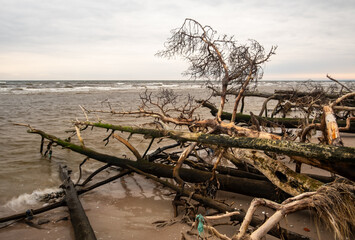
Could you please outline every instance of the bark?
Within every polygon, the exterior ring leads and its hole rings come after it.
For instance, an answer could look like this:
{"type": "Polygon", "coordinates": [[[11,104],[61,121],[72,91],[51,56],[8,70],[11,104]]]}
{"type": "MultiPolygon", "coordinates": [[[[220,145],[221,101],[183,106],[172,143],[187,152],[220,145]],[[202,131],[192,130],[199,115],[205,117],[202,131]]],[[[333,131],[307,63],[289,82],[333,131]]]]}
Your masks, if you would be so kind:
{"type": "MultiPolygon", "coordinates": [[[[279,100],[286,99],[284,98],[288,96],[297,97],[301,97],[310,96],[310,94],[319,94],[319,92],[309,93],[311,92],[305,92],[290,90],[275,90],[274,93],[261,92],[255,91],[245,91],[244,96],[267,98],[268,98],[274,95],[275,95],[275,99],[279,100]]],[[[339,94],[325,93],[324,92],[324,97],[328,98],[329,99],[337,99],[339,96],[339,94]]],[[[235,91],[236,90],[228,90],[226,94],[229,95],[237,95],[239,94],[239,90],[235,91]]],[[[221,96],[221,92],[214,89],[214,96],[221,96]]]]}
{"type": "MultiPolygon", "coordinates": [[[[298,128],[304,120],[300,118],[273,118],[267,117],[255,116],[258,121],[264,122],[266,127],[273,127],[277,124],[286,128],[298,128]]],[[[350,118],[349,120],[338,120],[336,121],[339,127],[340,132],[344,132],[355,133],[355,119],[350,118]]],[[[211,114],[216,117],[217,109],[213,104],[206,101],[197,101],[202,104],[202,106],[210,109],[211,114]]],[[[251,115],[240,114],[240,113],[236,115],[236,123],[242,122],[247,123],[251,121],[251,115]]],[[[232,114],[228,112],[223,112],[221,116],[221,120],[231,120],[232,114]]],[[[315,123],[319,123],[322,121],[311,119],[308,120],[311,122],[315,123]]],[[[333,106],[336,107],[338,106],[333,106]]]]}
{"type": "MultiPolygon", "coordinates": [[[[270,201],[263,199],[254,199],[251,203],[243,222],[240,228],[239,233],[232,238],[234,240],[260,240],[272,229],[288,214],[311,207],[313,206],[312,201],[313,203],[312,195],[316,194],[313,192],[304,194],[305,198],[299,199],[288,203],[280,204],[270,201]],[[249,236],[246,233],[247,229],[258,206],[263,205],[278,210],[260,226],[249,236]]],[[[297,198],[304,195],[300,195],[295,198],[297,198]]]]}
{"type": "MultiPolygon", "coordinates": [[[[173,166],[145,161],[133,161],[97,152],[89,148],[77,145],[67,142],[52,135],[46,134],[45,132],[38,130],[32,129],[28,132],[38,134],[51,141],[71,150],[79,153],[96,160],[113,165],[125,168],[128,166],[134,167],[140,170],[153,175],[166,178],[173,178],[173,166]]],[[[269,182],[260,180],[251,179],[247,179],[240,177],[235,177],[221,174],[217,174],[216,176],[220,184],[220,189],[241,194],[266,198],[275,200],[281,198],[285,198],[285,195],[280,196],[276,189],[275,191],[275,186],[269,182]]],[[[194,169],[181,168],[179,172],[181,179],[187,182],[198,183],[203,183],[207,181],[212,177],[212,173],[194,169]]]]}
{"type": "Polygon", "coordinates": [[[194,149],[197,145],[196,141],[195,143],[190,144],[181,154],[177,162],[175,167],[174,168],[173,172],[173,176],[176,182],[180,184],[181,185],[183,185],[184,181],[181,179],[180,174],[180,170],[183,164],[183,163],[188,156],[194,149]]]}
{"type": "Polygon", "coordinates": [[[74,229],[75,239],[80,240],[96,240],[96,237],[88,219],[78,197],[78,195],[73,183],[70,178],[68,170],[66,166],[60,166],[60,175],[63,181],[62,185],[65,192],[65,200],[68,207],[73,228],[74,229]]]}
{"type": "MultiPolygon", "coordinates": [[[[351,131],[351,121],[355,122],[355,117],[349,117],[346,119],[346,123],[345,126],[341,125],[339,125],[339,122],[338,124],[340,133],[341,132],[351,131]]],[[[353,126],[355,125],[354,123],[353,126]]]]}
{"type": "Polygon", "coordinates": [[[280,162],[268,156],[262,152],[253,150],[245,149],[236,149],[234,152],[237,157],[245,160],[251,164],[268,178],[271,182],[284,191],[290,195],[295,196],[305,192],[315,191],[324,184],[319,181],[314,179],[306,175],[294,172],[286,166],[280,162]]]}
{"type": "MultiPolygon", "coordinates": [[[[216,168],[217,173],[244,178],[260,180],[266,181],[270,181],[269,179],[253,166],[251,165],[254,160],[251,156],[248,159],[235,156],[238,154],[238,150],[235,150],[233,155],[230,151],[223,151],[223,157],[228,160],[237,167],[235,168],[220,166],[216,168]],[[243,161],[243,163],[239,162],[243,161]],[[246,165],[248,166],[246,169],[246,165]]],[[[310,174],[302,174],[301,176],[305,175],[315,180],[320,181],[315,183],[321,184],[318,182],[329,183],[335,180],[335,178],[320,175],[310,174]]],[[[184,162],[191,167],[202,170],[206,170],[212,171],[213,165],[206,164],[200,165],[193,164],[189,164],[189,161],[184,162]]],[[[276,164],[275,161],[266,155],[259,152],[258,156],[259,155],[263,156],[263,158],[269,158],[271,162],[267,168],[271,168],[275,171],[277,171],[277,168],[271,165],[279,165],[278,160],[276,164]]],[[[291,171],[290,181],[294,182],[292,179],[294,175],[293,170],[285,170],[288,169],[281,165],[282,168],[286,168],[280,172],[287,175],[290,174],[286,171],[291,171]]],[[[245,149],[238,149],[241,150],[252,152],[252,150],[245,149]]],[[[278,175],[282,178],[288,178],[288,176],[284,177],[278,175]]],[[[268,165],[267,162],[262,164],[268,165]]],[[[254,154],[253,152],[248,154],[254,154]]],[[[318,187],[314,188],[311,189],[315,189],[318,187]]],[[[303,182],[303,180],[300,181],[303,182]]]]}
{"type": "MultiPolygon", "coordinates": [[[[66,205],[66,203],[63,199],[63,201],[57,202],[53,204],[48,205],[37,209],[31,209],[32,214],[35,215],[51,210],[56,208],[61,207],[66,205]]],[[[26,212],[22,212],[24,213],[20,213],[9,216],[4,217],[0,218],[0,223],[2,223],[14,220],[26,218],[27,216],[26,212]]]]}
{"type": "Polygon", "coordinates": [[[228,79],[223,79],[222,84],[222,88],[221,101],[219,109],[216,116],[218,122],[219,121],[220,123],[221,119],[221,116],[223,112],[224,107],[226,99],[226,95],[228,83],[228,79]]]}
{"type": "Polygon", "coordinates": [[[227,148],[245,148],[268,151],[292,156],[295,160],[330,171],[348,178],[354,181],[355,179],[355,148],[338,146],[324,145],[309,143],[302,143],[283,140],[284,141],[258,138],[242,137],[234,137],[201,133],[182,132],[174,131],[150,129],[136,127],[115,125],[99,123],[85,122],[81,124],[92,126],[146,135],[157,138],[162,137],[167,137],[181,141],[191,141],[209,145],[214,145],[227,148]]]}
{"type": "Polygon", "coordinates": [[[238,95],[236,97],[234,106],[231,119],[232,122],[235,122],[236,118],[237,110],[239,103],[241,99],[242,98],[246,88],[251,80],[253,79],[252,74],[252,69],[251,69],[247,78],[243,84],[240,90],[239,91],[238,95]]]}

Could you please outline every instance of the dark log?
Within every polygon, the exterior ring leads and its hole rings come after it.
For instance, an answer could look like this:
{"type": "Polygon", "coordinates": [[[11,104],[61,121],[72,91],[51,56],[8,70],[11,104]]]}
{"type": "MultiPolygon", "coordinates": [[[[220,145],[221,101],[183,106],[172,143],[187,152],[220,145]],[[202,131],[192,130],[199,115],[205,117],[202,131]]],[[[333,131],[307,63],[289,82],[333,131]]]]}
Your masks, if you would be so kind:
{"type": "MultiPolygon", "coordinates": [[[[35,215],[51,210],[56,208],[61,207],[66,205],[66,203],[63,199],[63,201],[57,202],[37,209],[31,209],[32,214],[35,215]]],[[[22,212],[24,213],[20,213],[9,216],[4,217],[0,218],[0,223],[1,223],[14,220],[26,218],[27,216],[26,212],[22,212]]]]}
{"type": "MultiPolygon", "coordinates": [[[[299,128],[299,127],[303,121],[303,119],[299,118],[273,118],[267,117],[253,116],[260,122],[264,122],[266,127],[275,127],[275,124],[282,126],[286,128],[299,128]]],[[[239,113],[236,117],[236,123],[247,123],[251,121],[251,116],[249,115],[239,113]]],[[[197,101],[197,102],[202,104],[203,107],[209,108],[212,115],[216,116],[218,109],[212,104],[206,101],[197,101]]],[[[342,132],[355,133],[355,121],[350,121],[349,119],[349,128],[339,128],[340,132],[342,132]]],[[[232,114],[228,112],[223,112],[221,116],[222,120],[231,120],[232,114]]],[[[337,123],[339,127],[345,127],[348,125],[347,124],[346,120],[337,120],[337,123]]],[[[319,120],[309,119],[310,122],[318,123],[322,122],[319,120]]]]}
{"type": "MultiPolygon", "coordinates": [[[[96,160],[113,165],[125,168],[128,166],[134,167],[140,170],[153,175],[166,178],[173,178],[173,167],[167,165],[145,161],[133,161],[97,152],[89,148],[77,145],[67,142],[52,135],[49,135],[44,132],[39,130],[32,129],[28,132],[39,134],[45,138],[51,140],[59,145],[77,152],[96,160]]],[[[260,197],[274,200],[283,199],[289,195],[276,190],[274,185],[269,182],[260,180],[241,178],[243,177],[235,177],[221,174],[217,174],[216,176],[220,184],[220,189],[241,194],[260,197]]],[[[212,178],[212,173],[194,169],[180,168],[180,176],[185,182],[200,183],[205,182],[212,178]]]]}
{"type": "MultiPolygon", "coordinates": [[[[263,92],[253,91],[246,91],[243,96],[255,97],[268,98],[274,96],[275,96],[275,99],[280,100],[289,98],[313,96],[317,96],[321,95],[326,98],[331,99],[336,99],[341,95],[332,93],[326,93],[318,91],[308,92],[304,92],[292,90],[275,90],[274,93],[263,92]]],[[[226,94],[229,95],[237,95],[239,94],[239,90],[235,91],[232,89],[233,90],[228,90],[226,94]]],[[[221,96],[221,92],[214,89],[214,96],[221,96]]]]}
{"type": "Polygon", "coordinates": [[[78,195],[73,183],[70,178],[70,174],[66,166],[60,165],[60,175],[63,182],[62,186],[65,192],[65,200],[69,209],[70,217],[74,231],[75,239],[80,240],[96,240],[96,237],[88,219],[78,197],[78,195]]]}

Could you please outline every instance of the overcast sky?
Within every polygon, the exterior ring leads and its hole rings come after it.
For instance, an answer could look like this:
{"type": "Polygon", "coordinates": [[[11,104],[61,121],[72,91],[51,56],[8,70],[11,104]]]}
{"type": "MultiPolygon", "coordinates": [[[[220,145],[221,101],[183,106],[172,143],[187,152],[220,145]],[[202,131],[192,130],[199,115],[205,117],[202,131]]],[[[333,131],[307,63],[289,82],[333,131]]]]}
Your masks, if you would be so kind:
{"type": "Polygon", "coordinates": [[[195,19],[203,25],[210,25],[221,34],[235,35],[240,43],[244,43],[249,39],[255,39],[267,48],[273,45],[278,45],[277,53],[265,67],[264,80],[283,79],[291,80],[324,79],[327,73],[338,79],[355,79],[355,0],[299,0],[295,1],[275,0],[189,0],[61,0],[0,0],[0,80],[70,80],[89,79],[126,80],[135,79],[142,80],[185,79],[180,75],[187,67],[186,63],[179,58],[172,60],[162,59],[153,55],[163,48],[163,44],[170,35],[171,29],[180,27],[186,17],[195,19]]]}

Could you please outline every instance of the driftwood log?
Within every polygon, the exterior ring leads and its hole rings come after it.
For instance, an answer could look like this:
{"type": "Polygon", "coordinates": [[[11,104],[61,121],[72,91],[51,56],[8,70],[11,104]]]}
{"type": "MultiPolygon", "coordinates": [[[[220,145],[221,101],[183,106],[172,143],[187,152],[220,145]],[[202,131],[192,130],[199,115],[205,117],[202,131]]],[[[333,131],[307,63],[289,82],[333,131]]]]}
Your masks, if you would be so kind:
{"type": "Polygon", "coordinates": [[[217,135],[202,133],[180,132],[179,131],[165,130],[149,129],[136,127],[107,124],[96,122],[82,122],[81,124],[85,126],[91,126],[127,132],[141,134],[156,138],[166,137],[182,141],[187,141],[198,142],[202,144],[209,144],[221,147],[234,148],[245,148],[268,151],[288,155],[299,161],[340,175],[355,181],[355,148],[338,146],[324,145],[309,143],[302,143],[283,140],[278,140],[243,137],[233,137],[222,135],[217,135]]]}
{"type": "Polygon", "coordinates": [[[62,187],[65,193],[65,201],[70,213],[70,217],[74,231],[75,239],[80,240],[96,240],[96,237],[88,219],[82,206],[73,182],[71,181],[70,176],[70,172],[66,166],[60,165],[60,175],[63,182],[62,187]]]}
{"type": "MultiPolygon", "coordinates": [[[[254,116],[258,121],[263,123],[267,127],[274,127],[277,125],[287,128],[298,128],[305,119],[297,118],[279,118],[263,117],[255,115],[254,116]]],[[[337,120],[336,122],[339,127],[339,131],[342,132],[355,133],[355,119],[349,119],[347,124],[347,120],[337,120]]],[[[238,123],[247,123],[252,120],[252,116],[246,114],[238,113],[235,122],[238,123]]],[[[203,104],[202,106],[210,109],[210,113],[214,116],[216,116],[218,109],[212,104],[207,101],[202,101],[200,100],[196,102],[203,104]]],[[[221,116],[222,120],[231,120],[232,113],[227,112],[223,112],[221,116]]],[[[313,119],[309,119],[310,122],[316,123],[320,123],[322,120],[313,119]]]]}

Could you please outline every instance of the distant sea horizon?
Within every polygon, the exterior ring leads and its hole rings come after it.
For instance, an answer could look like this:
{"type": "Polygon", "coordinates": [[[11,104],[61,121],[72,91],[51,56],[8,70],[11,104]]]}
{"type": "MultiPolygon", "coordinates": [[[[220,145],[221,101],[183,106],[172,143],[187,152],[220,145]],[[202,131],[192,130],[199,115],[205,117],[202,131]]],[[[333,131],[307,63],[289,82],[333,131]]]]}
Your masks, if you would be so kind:
{"type": "MultiPolygon", "coordinates": [[[[183,79],[185,80],[0,80],[0,94],[31,94],[54,93],[65,93],[67,92],[76,93],[114,91],[142,91],[146,90],[173,89],[198,89],[205,88],[207,83],[209,82],[213,85],[218,86],[220,85],[219,81],[195,80],[189,80],[183,79]]],[[[295,88],[298,84],[307,85],[309,81],[325,86],[328,86],[336,83],[330,80],[281,80],[261,80],[257,83],[261,90],[265,87],[278,88],[278,87],[289,88],[295,88]]],[[[350,83],[355,81],[349,80],[341,80],[344,82],[350,83]]]]}
{"type": "MultiPolygon", "coordinates": [[[[118,82],[122,82],[139,81],[143,82],[158,81],[158,82],[163,81],[193,81],[200,82],[213,81],[211,80],[206,80],[196,79],[198,80],[190,79],[159,79],[161,80],[153,79],[0,79],[0,82],[25,81],[31,81],[35,82],[42,81],[97,81],[118,82]]],[[[327,79],[262,79],[257,81],[266,82],[279,82],[277,81],[285,82],[283,81],[290,82],[303,82],[307,81],[326,82],[331,82],[331,80],[327,79]]],[[[337,79],[338,81],[345,82],[350,82],[355,81],[355,79],[337,79]]],[[[220,80],[212,80],[217,82],[220,80]]]]}

